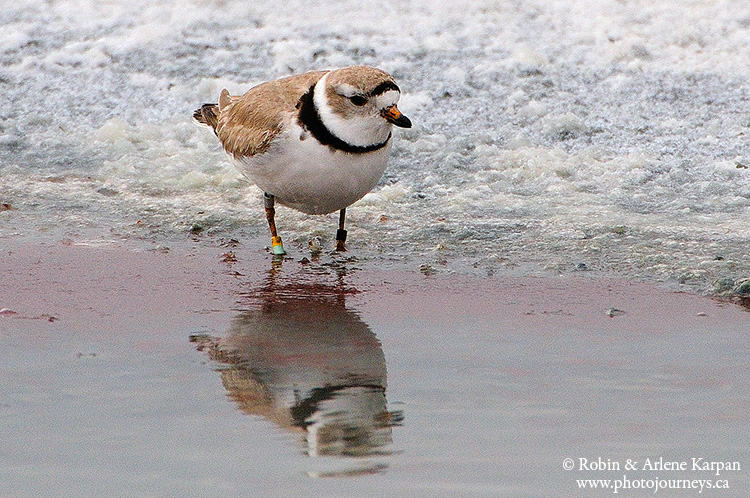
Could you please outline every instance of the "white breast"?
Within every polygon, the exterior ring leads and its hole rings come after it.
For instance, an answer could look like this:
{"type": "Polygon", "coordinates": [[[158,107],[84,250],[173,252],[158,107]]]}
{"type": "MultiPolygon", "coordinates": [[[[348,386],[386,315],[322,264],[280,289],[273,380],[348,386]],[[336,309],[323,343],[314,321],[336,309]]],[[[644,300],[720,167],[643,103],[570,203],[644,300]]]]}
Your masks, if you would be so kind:
{"type": "Polygon", "coordinates": [[[327,214],[347,207],[372,190],[381,178],[386,167],[391,148],[391,141],[378,150],[361,154],[347,153],[322,145],[312,136],[295,123],[278,137],[266,153],[250,157],[246,157],[234,162],[238,170],[264,191],[275,196],[279,203],[309,214],[327,214]]]}

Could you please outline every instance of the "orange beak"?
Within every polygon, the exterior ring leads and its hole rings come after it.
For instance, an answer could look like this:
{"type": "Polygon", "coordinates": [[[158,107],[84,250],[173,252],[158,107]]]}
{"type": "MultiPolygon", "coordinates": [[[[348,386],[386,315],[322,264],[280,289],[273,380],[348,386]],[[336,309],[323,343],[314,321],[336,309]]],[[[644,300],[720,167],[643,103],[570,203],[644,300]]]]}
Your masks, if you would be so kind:
{"type": "Polygon", "coordinates": [[[381,115],[389,122],[397,126],[404,128],[411,128],[412,124],[409,118],[403,115],[399,110],[395,104],[381,111],[381,115]]]}

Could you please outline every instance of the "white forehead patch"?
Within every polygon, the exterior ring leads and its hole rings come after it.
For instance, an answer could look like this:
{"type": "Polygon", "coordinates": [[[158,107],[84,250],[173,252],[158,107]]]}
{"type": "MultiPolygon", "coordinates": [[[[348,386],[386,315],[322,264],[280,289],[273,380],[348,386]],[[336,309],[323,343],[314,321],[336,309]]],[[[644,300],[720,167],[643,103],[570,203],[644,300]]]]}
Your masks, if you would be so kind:
{"type": "Polygon", "coordinates": [[[400,92],[396,90],[390,90],[376,97],[376,103],[378,108],[383,109],[390,107],[398,103],[400,96],[400,92]]]}

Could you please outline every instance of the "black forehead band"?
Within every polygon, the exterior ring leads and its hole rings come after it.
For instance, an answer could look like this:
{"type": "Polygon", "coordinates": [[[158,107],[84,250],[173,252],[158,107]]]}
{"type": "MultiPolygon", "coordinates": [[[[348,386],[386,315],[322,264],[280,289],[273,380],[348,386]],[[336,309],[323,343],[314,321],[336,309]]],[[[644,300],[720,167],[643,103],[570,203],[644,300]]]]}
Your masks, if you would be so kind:
{"type": "Polygon", "coordinates": [[[374,97],[374,96],[378,96],[383,94],[390,90],[394,90],[400,93],[400,89],[394,82],[390,81],[385,81],[374,88],[370,95],[374,97]]]}

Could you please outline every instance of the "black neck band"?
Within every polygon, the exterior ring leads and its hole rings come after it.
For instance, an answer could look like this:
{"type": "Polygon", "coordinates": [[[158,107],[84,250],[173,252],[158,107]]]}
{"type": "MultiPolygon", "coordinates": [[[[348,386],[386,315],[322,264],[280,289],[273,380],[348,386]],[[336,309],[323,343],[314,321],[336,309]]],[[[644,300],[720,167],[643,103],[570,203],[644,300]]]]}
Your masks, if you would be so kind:
{"type": "Polygon", "coordinates": [[[378,150],[386,146],[391,137],[390,133],[384,142],[367,146],[362,146],[352,145],[344,141],[332,134],[322,121],[314,101],[314,93],[315,85],[312,85],[308,92],[303,95],[298,103],[299,113],[298,121],[301,126],[309,131],[321,144],[329,146],[333,149],[351,153],[365,153],[378,150]]]}

